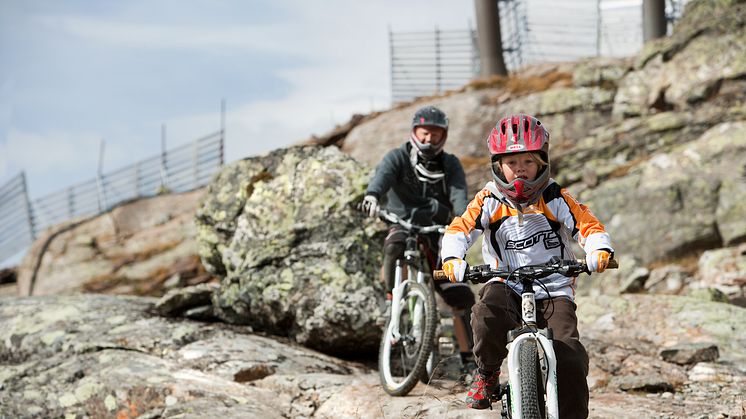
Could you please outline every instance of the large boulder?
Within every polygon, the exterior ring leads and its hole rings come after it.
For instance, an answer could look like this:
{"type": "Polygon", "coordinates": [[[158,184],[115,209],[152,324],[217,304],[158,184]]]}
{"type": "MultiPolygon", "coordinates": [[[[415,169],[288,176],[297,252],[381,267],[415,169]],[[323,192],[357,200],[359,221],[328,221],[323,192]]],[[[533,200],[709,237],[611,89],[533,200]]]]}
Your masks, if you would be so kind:
{"type": "Polygon", "coordinates": [[[242,160],[227,166],[210,185],[197,213],[200,253],[210,272],[223,276],[219,289],[213,297],[213,305],[219,317],[228,322],[244,324],[289,337],[304,345],[332,353],[375,350],[381,328],[375,325],[380,315],[379,305],[384,294],[378,278],[384,229],[382,224],[371,224],[353,207],[361,199],[370,175],[370,169],[333,147],[304,146],[278,150],[264,156],[242,160]]]}
{"type": "MultiPolygon", "coordinates": [[[[619,116],[642,115],[661,110],[682,110],[690,108],[703,101],[710,100],[721,92],[729,93],[733,84],[740,84],[746,72],[746,6],[742,1],[690,1],[680,22],[675,25],[673,36],[647,44],[637,57],[636,70],[627,74],[622,80],[614,101],[614,114],[619,116]]],[[[742,87],[739,94],[728,95],[730,104],[735,105],[742,103],[744,97],[742,87]]]]}
{"type": "Polygon", "coordinates": [[[600,188],[586,190],[579,195],[607,225],[619,253],[635,255],[644,263],[680,257],[722,246],[724,237],[730,242],[740,242],[746,234],[741,219],[732,215],[745,213],[742,201],[733,199],[733,195],[746,188],[746,181],[743,176],[743,163],[746,159],[746,121],[721,124],[710,129],[695,141],[672,146],[669,152],[660,152],[636,166],[625,175],[608,180],[600,188]],[[724,180],[728,181],[728,187],[722,187],[724,180]]]}

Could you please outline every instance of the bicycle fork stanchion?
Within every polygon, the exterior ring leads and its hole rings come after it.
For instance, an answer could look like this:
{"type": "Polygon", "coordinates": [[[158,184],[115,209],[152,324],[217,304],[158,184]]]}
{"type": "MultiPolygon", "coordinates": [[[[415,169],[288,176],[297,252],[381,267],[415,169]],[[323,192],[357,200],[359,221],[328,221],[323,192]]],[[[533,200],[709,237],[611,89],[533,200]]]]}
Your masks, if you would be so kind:
{"type": "MultiPolygon", "coordinates": [[[[531,368],[535,368],[535,365],[521,365],[520,360],[520,346],[530,340],[535,340],[538,348],[542,348],[544,360],[542,364],[542,376],[545,372],[548,375],[544,381],[544,387],[546,390],[546,410],[548,418],[558,418],[557,378],[556,373],[556,357],[553,348],[552,341],[538,332],[533,333],[525,333],[518,336],[514,341],[509,344],[508,364],[509,376],[509,383],[511,403],[511,419],[518,419],[522,417],[521,406],[522,408],[522,396],[521,391],[516,391],[521,388],[520,367],[531,368]]],[[[540,404],[544,400],[539,400],[540,404]]]]}
{"type": "Polygon", "coordinates": [[[536,368],[534,361],[528,365],[520,363],[521,345],[529,341],[535,342],[537,356],[543,352],[543,361],[539,360],[542,375],[535,377],[541,381],[545,394],[538,394],[538,403],[543,404],[546,409],[540,409],[540,411],[546,410],[548,418],[558,418],[558,408],[556,374],[556,360],[552,340],[547,338],[537,327],[537,315],[535,294],[533,290],[533,279],[522,280],[521,307],[522,324],[526,327],[527,331],[518,335],[509,345],[508,364],[512,414],[512,418],[522,418],[522,399],[523,395],[521,391],[513,391],[522,387],[520,368],[536,368]]]}
{"type": "MultiPolygon", "coordinates": [[[[415,343],[418,344],[421,342],[421,334],[423,330],[425,319],[425,311],[424,302],[418,304],[418,301],[412,299],[407,303],[409,304],[410,312],[414,313],[413,326],[413,335],[416,341],[415,343]]],[[[416,277],[416,281],[424,286],[425,284],[425,279],[424,275],[421,271],[417,271],[416,277]]],[[[411,278],[412,273],[410,268],[409,274],[411,278]]]]}
{"type": "Polygon", "coordinates": [[[401,267],[400,261],[396,260],[395,279],[395,283],[392,295],[390,319],[388,331],[390,335],[389,338],[393,341],[390,343],[395,344],[401,337],[399,329],[399,317],[400,307],[399,305],[406,286],[405,281],[403,281],[402,275],[403,267],[401,267]]]}

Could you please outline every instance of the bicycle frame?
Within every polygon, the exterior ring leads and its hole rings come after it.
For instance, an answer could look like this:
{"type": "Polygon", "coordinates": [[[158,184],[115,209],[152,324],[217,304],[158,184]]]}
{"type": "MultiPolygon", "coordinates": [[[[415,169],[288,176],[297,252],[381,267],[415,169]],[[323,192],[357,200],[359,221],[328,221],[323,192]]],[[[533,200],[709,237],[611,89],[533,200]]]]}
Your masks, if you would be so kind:
{"type": "Polygon", "coordinates": [[[442,231],[445,227],[440,225],[422,226],[414,225],[387,211],[381,210],[378,214],[382,219],[401,226],[407,231],[407,235],[404,256],[396,261],[390,311],[390,319],[382,337],[379,353],[379,372],[385,391],[394,396],[406,395],[426,373],[427,365],[432,348],[438,315],[430,273],[429,265],[424,264],[426,256],[420,247],[419,236],[442,231]],[[393,373],[392,362],[401,362],[401,374],[393,373]]]}
{"type": "MultiPolygon", "coordinates": [[[[414,267],[408,260],[406,266],[408,278],[403,280],[403,272],[406,267],[402,267],[400,261],[398,261],[395,270],[395,281],[392,293],[393,295],[391,309],[391,313],[398,313],[400,309],[400,305],[402,295],[406,286],[406,282],[412,280],[411,277],[415,275],[415,281],[420,284],[427,285],[427,279],[423,271],[414,267]]],[[[394,339],[398,341],[401,337],[399,330],[399,320],[398,316],[392,316],[389,328],[394,339]]],[[[418,306],[413,308],[415,309],[415,326],[418,326],[418,322],[423,318],[421,311],[422,307],[418,306]]],[[[415,251],[417,255],[410,254],[409,257],[418,256],[419,252],[415,251]]],[[[407,252],[405,252],[405,259],[408,257],[407,252]]]]}
{"type": "MultiPolygon", "coordinates": [[[[551,328],[538,329],[537,322],[536,300],[533,286],[533,282],[556,272],[566,276],[576,276],[583,272],[590,274],[584,261],[562,260],[558,258],[553,258],[545,264],[524,266],[516,269],[502,268],[492,268],[487,265],[471,267],[465,275],[465,279],[476,283],[487,282],[493,278],[513,279],[522,284],[521,303],[521,325],[508,333],[508,381],[507,388],[503,386],[491,397],[491,401],[502,400],[502,417],[508,417],[507,405],[509,406],[511,419],[523,419],[523,395],[526,389],[522,380],[521,368],[537,368],[536,361],[521,359],[522,347],[530,343],[535,345],[541,372],[534,378],[542,384],[543,394],[538,394],[539,414],[543,410],[547,418],[555,419],[559,417],[559,405],[557,383],[557,361],[553,346],[551,328]]],[[[606,269],[618,269],[617,260],[611,259],[606,269]]],[[[447,275],[442,271],[435,271],[433,277],[447,279],[447,275]]],[[[532,382],[531,377],[525,377],[527,382],[532,382]]],[[[527,354],[533,351],[529,346],[527,354]]]]}
{"type": "MultiPolygon", "coordinates": [[[[511,399],[510,406],[512,419],[521,419],[522,396],[520,391],[514,391],[521,388],[520,375],[520,346],[529,340],[535,340],[543,355],[540,362],[542,372],[543,388],[545,389],[547,418],[559,418],[559,409],[557,389],[557,379],[556,368],[557,362],[551,339],[546,336],[549,329],[536,329],[536,303],[533,288],[524,286],[524,291],[521,296],[522,300],[521,308],[522,324],[528,326],[528,330],[523,330],[513,341],[508,344],[508,371],[510,394],[511,399]]],[[[524,329],[520,326],[517,330],[524,329]]],[[[535,367],[531,364],[530,368],[535,367]]]]}

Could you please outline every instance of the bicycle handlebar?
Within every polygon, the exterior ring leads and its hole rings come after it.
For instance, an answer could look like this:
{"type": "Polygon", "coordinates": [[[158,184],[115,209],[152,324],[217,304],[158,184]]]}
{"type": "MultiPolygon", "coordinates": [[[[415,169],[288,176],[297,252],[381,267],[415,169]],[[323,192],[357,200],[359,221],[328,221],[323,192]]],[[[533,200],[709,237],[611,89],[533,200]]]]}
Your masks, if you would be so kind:
{"type": "MultiPolygon", "coordinates": [[[[481,265],[469,267],[464,277],[464,281],[470,281],[474,283],[483,283],[497,277],[506,279],[514,278],[518,281],[525,279],[533,280],[543,278],[552,274],[557,273],[567,276],[575,276],[584,272],[590,274],[587,265],[584,260],[561,260],[554,256],[550,261],[543,264],[529,265],[513,269],[505,267],[496,268],[492,268],[488,265],[481,265]]],[[[433,272],[433,278],[437,280],[448,280],[448,277],[443,270],[437,270],[433,272]]],[[[606,269],[617,269],[619,265],[616,259],[611,259],[606,269]]]]}
{"type": "Polygon", "coordinates": [[[402,219],[395,214],[384,209],[379,209],[378,214],[379,218],[401,226],[408,230],[421,234],[428,234],[437,232],[443,234],[445,231],[446,226],[436,224],[428,226],[423,226],[412,224],[412,223],[402,219]]]}

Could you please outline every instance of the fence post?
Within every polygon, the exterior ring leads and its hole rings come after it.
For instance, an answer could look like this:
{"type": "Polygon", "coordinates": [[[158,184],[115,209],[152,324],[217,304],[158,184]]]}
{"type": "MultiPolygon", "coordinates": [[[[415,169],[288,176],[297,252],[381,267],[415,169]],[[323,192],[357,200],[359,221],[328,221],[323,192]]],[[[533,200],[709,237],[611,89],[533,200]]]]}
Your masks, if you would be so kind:
{"type": "Polygon", "coordinates": [[[437,25],[435,28],[435,56],[436,78],[436,92],[440,93],[442,90],[442,77],[441,60],[440,35],[440,31],[437,25]]]}
{"type": "Polygon", "coordinates": [[[104,139],[101,139],[100,144],[100,148],[99,161],[97,175],[97,184],[98,206],[99,213],[103,212],[107,207],[105,190],[105,186],[103,182],[103,159],[104,155],[105,143],[104,139]]]}
{"type": "Polygon", "coordinates": [[[596,0],[596,15],[597,13],[596,20],[596,56],[599,57],[601,56],[601,51],[602,29],[602,23],[601,4],[601,0],[596,0]]]}
{"type": "Polygon", "coordinates": [[[75,210],[74,205],[74,191],[73,187],[68,187],[67,190],[68,212],[68,218],[71,219],[74,217],[75,210]]]}
{"type": "Polygon", "coordinates": [[[162,124],[161,137],[161,154],[160,169],[161,185],[159,189],[158,194],[164,193],[166,189],[166,183],[168,175],[167,171],[166,138],[166,124],[162,124]]]}
{"type": "Polygon", "coordinates": [[[486,77],[494,75],[498,75],[507,76],[507,71],[503,56],[502,36],[500,26],[500,14],[498,1],[492,0],[475,0],[475,9],[477,21],[478,38],[481,61],[481,68],[482,76],[486,77]]]}
{"type": "Polygon", "coordinates": [[[667,32],[667,21],[665,11],[665,0],[643,0],[642,9],[643,31],[643,42],[645,42],[665,36],[667,32]]]}
{"type": "Polygon", "coordinates": [[[140,198],[140,187],[139,183],[140,177],[140,168],[141,162],[139,161],[135,164],[134,171],[134,198],[140,198]]]}
{"type": "Polygon", "coordinates": [[[395,65],[394,46],[393,35],[390,24],[388,27],[389,43],[389,47],[390,53],[389,51],[390,61],[390,74],[391,96],[391,102],[396,104],[395,87],[396,89],[395,78],[395,74],[394,69],[395,65]]]}
{"type": "Polygon", "coordinates": [[[34,222],[34,218],[32,213],[32,209],[29,198],[26,179],[25,172],[21,172],[21,182],[23,197],[24,203],[23,201],[24,208],[27,218],[29,229],[29,234],[31,243],[34,239],[35,241],[36,235],[34,222]]]}
{"type": "Polygon", "coordinates": [[[193,182],[192,189],[195,189],[198,185],[198,151],[199,139],[193,142],[192,164],[193,182]]]}
{"type": "Polygon", "coordinates": [[[221,101],[221,113],[220,146],[219,150],[220,162],[220,166],[224,166],[224,151],[225,131],[226,109],[226,100],[223,98],[221,101]]]}

